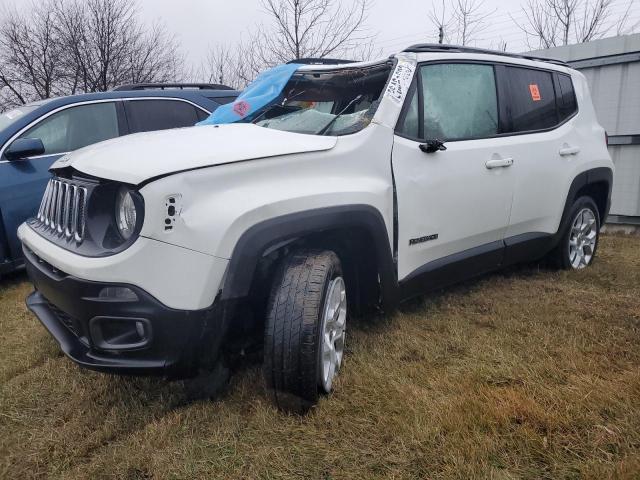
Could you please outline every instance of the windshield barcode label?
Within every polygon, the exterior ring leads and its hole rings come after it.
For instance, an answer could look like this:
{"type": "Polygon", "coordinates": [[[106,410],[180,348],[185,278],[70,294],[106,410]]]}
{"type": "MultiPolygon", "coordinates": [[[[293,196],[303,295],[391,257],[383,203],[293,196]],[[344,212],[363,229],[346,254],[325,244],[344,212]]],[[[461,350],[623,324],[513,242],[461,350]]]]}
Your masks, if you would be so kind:
{"type": "Polygon", "coordinates": [[[416,66],[413,63],[401,60],[398,63],[389,83],[385,94],[398,104],[402,104],[410,86],[412,81],[416,66]]]}

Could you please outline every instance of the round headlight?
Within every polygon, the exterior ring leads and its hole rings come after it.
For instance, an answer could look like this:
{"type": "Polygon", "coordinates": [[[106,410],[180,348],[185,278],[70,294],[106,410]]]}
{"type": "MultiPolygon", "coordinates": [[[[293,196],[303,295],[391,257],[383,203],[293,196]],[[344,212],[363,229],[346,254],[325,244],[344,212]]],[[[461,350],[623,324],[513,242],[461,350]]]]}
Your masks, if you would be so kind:
{"type": "Polygon", "coordinates": [[[116,204],[116,221],[118,229],[123,238],[127,240],[133,235],[136,225],[137,213],[135,203],[132,194],[128,189],[123,187],[118,193],[116,204]]]}

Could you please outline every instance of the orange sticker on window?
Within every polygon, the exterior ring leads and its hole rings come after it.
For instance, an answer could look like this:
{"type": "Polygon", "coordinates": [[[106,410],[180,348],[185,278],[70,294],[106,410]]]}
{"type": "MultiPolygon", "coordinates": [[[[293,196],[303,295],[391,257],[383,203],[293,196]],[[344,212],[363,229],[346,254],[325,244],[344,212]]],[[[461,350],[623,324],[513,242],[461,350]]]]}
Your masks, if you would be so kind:
{"type": "Polygon", "coordinates": [[[533,101],[536,102],[541,100],[541,97],[538,85],[536,84],[530,84],[529,87],[531,95],[533,101]]]}

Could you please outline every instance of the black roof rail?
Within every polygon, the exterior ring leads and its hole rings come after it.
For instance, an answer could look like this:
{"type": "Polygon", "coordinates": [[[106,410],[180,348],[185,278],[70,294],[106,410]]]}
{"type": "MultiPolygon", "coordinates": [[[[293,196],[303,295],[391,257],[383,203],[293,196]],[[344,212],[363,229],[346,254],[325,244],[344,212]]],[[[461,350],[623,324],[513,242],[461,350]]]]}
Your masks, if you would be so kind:
{"type": "Polygon", "coordinates": [[[292,64],[315,65],[321,65],[344,64],[357,63],[357,61],[353,60],[340,59],[318,58],[304,58],[302,59],[298,59],[287,62],[287,64],[292,64]]]}
{"type": "Polygon", "coordinates": [[[473,53],[496,55],[514,58],[546,62],[562,66],[570,67],[566,62],[554,59],[511,53],[502,51],[463,46],[443,44],[431,44],[430,43],[413,45],[404,50],[404,52],[416,53],[435,52],[473,53]]]}
{"type": "Polygon", "coordinates": [[[233,88],[220,84],[194,83],[139,83],[137,84],[129,84],[118,86],[111,91],[129,91],[152,90],[160,90],[175,89],[184,90],[188,89],[199,90],[233,90],[233,88]]]}

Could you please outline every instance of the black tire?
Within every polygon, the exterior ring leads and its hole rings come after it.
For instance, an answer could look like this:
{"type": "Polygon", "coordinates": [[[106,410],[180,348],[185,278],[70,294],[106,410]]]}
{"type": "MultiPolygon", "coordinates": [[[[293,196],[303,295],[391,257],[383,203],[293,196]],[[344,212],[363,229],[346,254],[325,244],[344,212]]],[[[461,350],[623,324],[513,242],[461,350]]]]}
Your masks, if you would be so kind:
{"type": "Polygon", "coordinates": [[[583,196],[577,199],[574,203],[567,218],[567,222],[564,228],[559,245],[550,253],[550,258],[554,266],[561,269],[568,270],[573,269],[570,257],[570,242],[573,225],[580,213],[586,209],[591,211],[596,221],[595,228],[596,237],[595,238],[595,246],[590,260],[586,266],[590,266],[595,258],[599,242],[600,228],[601,228],[599,211],[597,205],[591,197],[583,196]]]}
{"type": "Polygon", "coordinates": [[[342,275],[342,267],[335,252],[310,250],[294,252],[284,260],[274,278],[268,305],[264,339],[264,362],[263,371],[267,387],[275,403],[280,409],[293,413],[303,413],[316,404],[322,391],[319,385],[320,354],[322,346],[322,324],[323,310],[328,288],[333,280],[342,275]]]}

